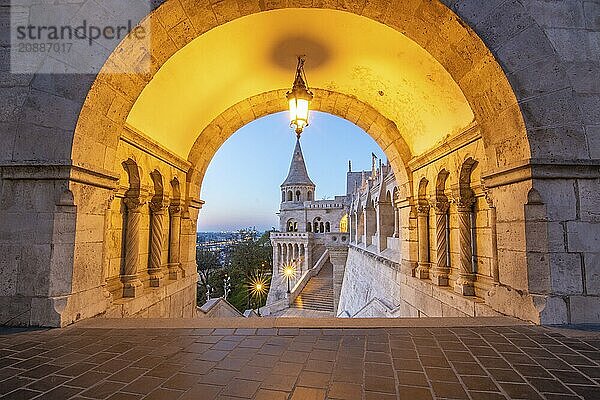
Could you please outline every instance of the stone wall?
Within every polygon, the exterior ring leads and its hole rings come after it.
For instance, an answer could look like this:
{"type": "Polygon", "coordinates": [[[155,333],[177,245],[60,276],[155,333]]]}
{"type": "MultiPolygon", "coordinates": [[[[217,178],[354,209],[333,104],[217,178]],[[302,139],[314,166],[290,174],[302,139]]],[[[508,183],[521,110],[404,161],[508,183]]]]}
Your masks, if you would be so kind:
{"type": "Polygon", "coordinates": [[[196,281],[195,277],[188,277],[156,290],[134,299],[123,299],[114,301],[105,312],[100,315],[101,317],[112,318],[125,318],[129,317],[142,318],[194,318],[197,316],[196,309],[196,281]]]}
{"type": "Polygon", "coordinates": [[[448,288],[439,287],[423,281],[402,271],[398,263],[378,255],[374,246],[365,250],[352,245],[349,249],[338,309],[338,316],[345,317],[461,317],[488,316],[496,316],[501,314],[494,311],[479,298],[460,296],[448,288]]]}
{"type": "MultiPolygon", "coordinates": [[[[600,156],[600,87],[596,78],[600,74],[598,2],[585,0],[480,1],[476,0],[346,2],[339,0],[326,3],[328,7],[361,15],[400,31],[431,54],[445,68],[460,87],[473,110],[481,135],[481,180],[489,191],[490,209],[496,209],[498,285],[477,288],[480,296],[496,310],[540,323],[600,322],[598,193],[600,156]]],[[[161,66],[188,43],[214,28],[250,14],[291,6],[320,7],[321,2],[274,1],[214,2],[198,8],[198,2],[167,0],[144,20],[159,27],[150,48],[139,48],[131,41],[124,41],[108,60],[107,67],[139,64],[140,58],[152,59],[152,74],[105,74],[97,70],[87,75],[10,74],[8,66],[9,51],[0,53],[0,131],[2,142],[0,149],[0,310],[1,322],[16,325],[63,325],[104,312],[118,297],[119,285],[106,284],[107,274],[115,276],[120,257],[116,254],[104,257],[119,244],[119,220],[111,213],[120,207],[124,141],[142,152],[153,151],[166,177],[173,166],[173,154],[143,136],[125,133],[126,119],[139,96],[161,66]]],[[[418,259],[416,200],[419,182],[411,176],[416,159],[434,162],[440,154],[412,154],[402,132],[403,121],[391,121],[378,111],[377,105],[358,100],[372,92],[341,93],[316,87],[313,109],[337,115],[359,125],[382,146],[402,183],[400,207],[402,268],[417,268],[418,259]]],[[[276,86],[268,93],[257,93],[234,104],[225,104],[221,114],[208,125],[197,127],[200,134],[188,154],[178,154],[191,164],[186,166],[185,210],[181,226],[181,260],[184,270],[193,271],[193,228],[198,215],[197,197],[206,167],[221,144],[240,127],[264,115],[286,109],[285,89],[276,86]]],[[[456,149],[458,145],[451,136],[439,149],[456,149]]],[[[138,160],[147,179],[152,167],[144,167],[144,155],[138,160]]],[[[96,9],[102,6],[91,0],[84,2],[96,9]]],[[[10,43],[3,29],[2,45],[10,43]]],[[[43,63],[53,63],[50,55],[43,63]]]]}

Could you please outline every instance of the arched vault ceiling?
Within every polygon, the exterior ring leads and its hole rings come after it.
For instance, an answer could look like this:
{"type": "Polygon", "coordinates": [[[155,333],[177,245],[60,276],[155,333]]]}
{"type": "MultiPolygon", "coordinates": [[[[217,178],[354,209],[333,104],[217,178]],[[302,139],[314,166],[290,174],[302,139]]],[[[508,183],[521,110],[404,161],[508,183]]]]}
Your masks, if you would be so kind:
{"type": "Polygon", "coordinates": [[[187,158],[191,148],[199,134],[212,120],[234,104],[261,93],[291,86],[297,54],[307,54],[306,69],[309,85],[355,96],[397,124],[413,155],[418,155],[450,135],[459,132],[473,121],[474,115],[460,89],[440,64],[424,49],[397,31],[369,19],[341,11],[308,9],[286,9],[258,13],[238,19],[213,29],[197,38],[169,59],[145,88],[126,119],[129,125],[151,137],[182,157],[187,158]]]}

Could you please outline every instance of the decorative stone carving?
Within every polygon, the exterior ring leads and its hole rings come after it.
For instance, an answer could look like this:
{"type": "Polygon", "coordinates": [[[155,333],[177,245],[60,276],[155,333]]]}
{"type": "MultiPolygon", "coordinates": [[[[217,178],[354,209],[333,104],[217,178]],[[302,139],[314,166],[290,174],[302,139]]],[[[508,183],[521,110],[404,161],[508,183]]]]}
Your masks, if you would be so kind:
{"type": "Polygon", "coordinates": [[[450,269],[448,261],[449,256],[448,251],[448,243],[447,230],[449,202],[438,201],[435,205],[436,229],[436,264],[432,271],[432,281],[439,286],[448,286],[449,282],[449,275],[450,269]]]}
{"type": "Polygon", "coordinates": [[[127,210],[125,240],[125,264],[124,273],[121,278],[123,283],[123,297],[127,297],[132,298],[140,295],[142,288],[142,282],[140,281],[138,272],[139,266],[140,238],[140,228],[142,207],[147,203],[139,197],[126,197],[124,201],[127,210]]]}
{"type": "Polygon", "coordinates": [[[162,261],[163,248],[164,226],[164,219],[166,211],[168,207],[168,203],[161,199],[159,200],[154,200],[150,203],[151,217],[151,237],[150,260],[148,271],[150,278],[150,287],[159,287],[164,275],[162,261]]]}
{"type": "Polygon", "coordinates": [[[466,296],[471,296],[475,295],[474,287],[475,275],[473,268],[472,230],[472,221],[473,205],[475,201],[475,197],[470,193],[466,195],[464,193],[457,201],[459,229],[459,277],[456,282],[454,288],[456,292],[466,296]]]}

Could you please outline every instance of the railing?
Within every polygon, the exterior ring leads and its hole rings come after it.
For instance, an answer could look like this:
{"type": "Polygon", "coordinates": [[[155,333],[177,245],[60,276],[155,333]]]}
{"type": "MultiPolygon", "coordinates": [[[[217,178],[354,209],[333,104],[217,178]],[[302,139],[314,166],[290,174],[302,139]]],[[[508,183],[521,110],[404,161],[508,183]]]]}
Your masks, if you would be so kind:
{"type": "Polygon", "coordinates": [[[352,315],[349,314],[347,310],[340,311],[337,317],[348,318],[360,318],[360,314],[364,312],[368,308],[372,308],[375,306],[379,306],[379,309],[384,311],[382,313],[378,313],[378,315],[384,315],[389,318],[399,317],[398,313],[401,309],[401,304],[395,307],[391,307],[379,298],[375,297],[368,302],[360,309],[352,315]]]}
{"type": "Polygon", "coordinates": [[[311,238],[313,234],[308,232],[271,232],[270,234],[270,238],[273,239],[307,239],[311,238]]]}

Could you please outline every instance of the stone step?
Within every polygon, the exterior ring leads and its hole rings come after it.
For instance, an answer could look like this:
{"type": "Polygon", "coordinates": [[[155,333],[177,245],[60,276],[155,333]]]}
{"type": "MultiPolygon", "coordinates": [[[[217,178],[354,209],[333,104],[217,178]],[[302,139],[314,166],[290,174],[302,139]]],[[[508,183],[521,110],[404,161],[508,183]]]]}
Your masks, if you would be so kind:
{"type": "Polygon", "coordinates": [[[329,268],[321,271],[319,275],[311,278],[294,302],[292,308],[311,310],[332,312],[334,310],[333,299],[333,289],[332,272],[329,268]]]}

